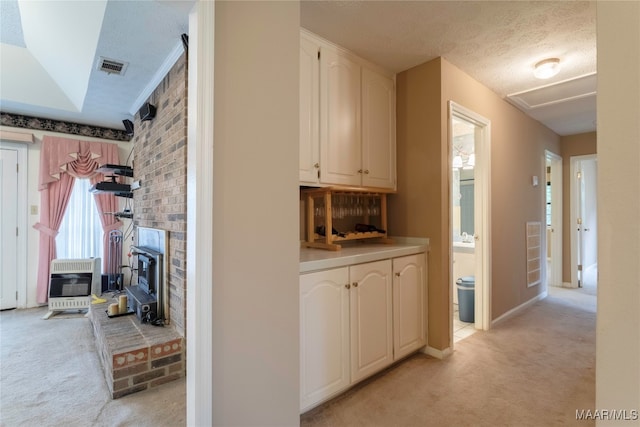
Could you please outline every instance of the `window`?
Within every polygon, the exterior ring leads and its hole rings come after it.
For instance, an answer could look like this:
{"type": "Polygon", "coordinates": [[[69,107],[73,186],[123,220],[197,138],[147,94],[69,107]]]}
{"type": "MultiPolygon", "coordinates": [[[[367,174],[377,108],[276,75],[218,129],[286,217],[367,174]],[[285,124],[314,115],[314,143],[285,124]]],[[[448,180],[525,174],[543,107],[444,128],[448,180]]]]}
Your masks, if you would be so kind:
{"type": "Polygon", "coordinates": [[[56,239],[57,258],[72,259],[77,259],[103,256],[103,231],[99,215],[93,194],[89,192],[90,184],[89,179],[76,179],[74,185],[69,202],[56,239]]]}

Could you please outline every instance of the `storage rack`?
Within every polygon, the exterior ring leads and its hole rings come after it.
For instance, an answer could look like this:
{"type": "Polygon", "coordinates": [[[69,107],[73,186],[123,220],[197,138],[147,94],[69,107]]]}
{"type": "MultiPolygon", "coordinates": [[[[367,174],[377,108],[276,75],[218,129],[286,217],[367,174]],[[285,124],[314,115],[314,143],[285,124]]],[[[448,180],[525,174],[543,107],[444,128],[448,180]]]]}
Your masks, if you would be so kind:
{"type": "MultiPolygon", "coordinates": [[[[342,247],[338,242],[372,239],[380,243],[393,243],[393,240],[387,237],[387,194],[393,193],[393,190],[373,188],[349,187],[324,187],[320,188],[301,188],[301,193],[305,200],[306,216],[306,241],[302,243],[303,247],[324,249],[338,252],[342,247]],[[353,231],[348,231],[338,234],[333,234],[333,214],[332,199],[333,195],[340,195],[369,198],[373,198],[379,201],[380,228],[386,232],[374,231],[361,232],[353,231]],[[323,237],[316,232],[316,205],[314,201],[320,197],[323,201],[323,222],[325,233],[323,237]]],[[[369,215],[365,213],[362,217],[365,223],[369,224],[369,215]]]]}

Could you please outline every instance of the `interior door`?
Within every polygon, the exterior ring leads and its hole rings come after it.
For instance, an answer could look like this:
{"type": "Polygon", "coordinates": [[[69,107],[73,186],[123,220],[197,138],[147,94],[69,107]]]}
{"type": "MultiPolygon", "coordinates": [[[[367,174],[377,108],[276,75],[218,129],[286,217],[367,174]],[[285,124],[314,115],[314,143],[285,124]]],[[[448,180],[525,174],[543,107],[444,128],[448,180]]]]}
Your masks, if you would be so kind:
{"type": "Polygon", "coordinates": [[[0,149],[0,174],[1,178],[0,193],[1,206],[0,211],[0,239],[1,245],[0,268],[0,310],[8,309],[17,307],[17,255],[18,237],[17,233],[18,227],[18,176],[17,172],[18,154],[16,150],[6,149],[0,149]]]}
{"type": "Polygon", "coordinates": [[[579,286],[583,286],[585,282],[585,272],[597,266],[597,195],[596,190],[597,174],[596,159],[588,159],[579,161],[577,177],[578,181],[578,222],[577,226],[578,238],[578,281],[579,286]]]}

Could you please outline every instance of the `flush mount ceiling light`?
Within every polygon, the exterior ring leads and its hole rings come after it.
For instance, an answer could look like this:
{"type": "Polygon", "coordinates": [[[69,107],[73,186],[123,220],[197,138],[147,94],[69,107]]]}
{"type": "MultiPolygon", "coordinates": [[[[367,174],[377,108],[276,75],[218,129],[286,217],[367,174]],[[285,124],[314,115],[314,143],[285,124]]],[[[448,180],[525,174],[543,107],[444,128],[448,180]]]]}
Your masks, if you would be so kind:
{"type": "Polygon", "coordinates": [[[560,60],[557,58],[551,58],[540,61],[535,64],[534,75],[537,79],[547,79],[552,77],[556,75],[560,70],[560,60]]]}

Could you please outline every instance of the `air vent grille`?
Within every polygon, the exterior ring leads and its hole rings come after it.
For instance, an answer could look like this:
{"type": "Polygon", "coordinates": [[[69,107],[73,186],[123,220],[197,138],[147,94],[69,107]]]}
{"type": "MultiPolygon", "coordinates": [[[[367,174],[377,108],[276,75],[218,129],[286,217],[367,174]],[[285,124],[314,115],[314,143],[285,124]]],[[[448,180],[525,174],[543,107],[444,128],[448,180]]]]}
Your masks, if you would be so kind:
{"type": "Polygon", "coordinates": [[[123,75],[128,67],[128,62],[120,61],[103,57],[100,57],[98,63],[97,69],[106,73],[109,74],[123,75]]]}

